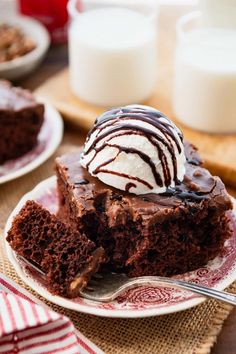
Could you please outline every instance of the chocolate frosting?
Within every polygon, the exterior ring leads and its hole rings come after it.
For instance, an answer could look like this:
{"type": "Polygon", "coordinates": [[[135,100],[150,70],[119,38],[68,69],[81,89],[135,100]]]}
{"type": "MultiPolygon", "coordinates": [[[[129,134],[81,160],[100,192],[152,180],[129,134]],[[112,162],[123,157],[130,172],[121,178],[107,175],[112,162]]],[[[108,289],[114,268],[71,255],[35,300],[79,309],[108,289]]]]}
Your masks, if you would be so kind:
{"type": "Polygon", "coordinates": [[[195,147],[189,143],[185,141],[186,167],[186,173],[183,182],[178,184],[175,188],[166,190],[168,192],[161,194],[155,194],[135,195],[127,192],[123,192],[115,188],[106,185],[100,181],[96,177],[92,177],[80,164],[79,161],[81,150],[68,154],[56,159],[57,166],[63,179],[71,188],[75,200],[79,200],[80,204],[80,212],[83,213],[83,209],[94,211],[94,201],[97,197],[106,195],[106,210],[109,210],[109,226],[119,218],[122,219],[122,213],[129,212],[134,220],[141,217],[146,221],[155,222],[164,218],[170,213],[173,215],[173,208],[176,209],[176,214],[183,212],[190,212],[187,206],[207,202],[209,207],[221,209],[223,211],[232,208],[231,201],[220,178],[212,176],[209,171],[201,166],[202,161],[195,147]]]}

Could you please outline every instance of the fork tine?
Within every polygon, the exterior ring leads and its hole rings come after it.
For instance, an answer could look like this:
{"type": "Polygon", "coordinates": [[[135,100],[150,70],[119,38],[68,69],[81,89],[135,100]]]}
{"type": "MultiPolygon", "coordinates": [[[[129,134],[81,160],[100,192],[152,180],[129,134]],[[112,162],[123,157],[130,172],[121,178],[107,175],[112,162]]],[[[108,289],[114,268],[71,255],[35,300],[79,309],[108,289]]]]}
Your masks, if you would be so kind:
{"type": "Polygon", "coordinates": [[[88,286],[86,288],[87,291],[92,292],[96,290],[92,287],[88,286]]]}
{"type": "Polygon", "coordinates": [[[45,274],[37,263],[32,261],[33,260],[29,260],[22,256],[18,255],[16,256],[24,263],[30,267],[31,267],[35,270],[44,278],[46,278],[46,274],[45,274]]]}
{"type": "MultiPolygon", "coordinates": [[[[103,302],[108,302],[113,300],[124,292],[131,288],[143,285],[160,286],[165,286],[173,288],[178,288],[188,290],[201,295],[219,300],[236,306],[236,296],[226,292],[217,290],[196,284],[176,279],[163,277],[147,276],[129,279],[125,274],[113,273],[105,273],[102,275],[99,273],[96,278],[89,282],[89,285],[83,291],[79,290],[81,283],[83,287],[83,280],[78,274],[70,284],[71,290],[84,297],[91,300],[103,302]],[[97,280],[102,279],[101,283],[97,280]]],[[[41,270],[39,265],[35,262],[27,259],[22,256],[17,255],[18,258],[27,265],[31,267],[35,270],[45,279],[47,278],[46,274],[41,270]]]]}
{"type": "MultiPolygon", "coordinates": [[[[209,288],[205,286],[184,281],[173,278],[169,278],[154,276],[145,276],[143,277],[133,278],[129,279],[129,278],[120,285],[116,284],[108,283],[101,284],[100,288],[96,288],[96,291],[92,294],[86,293],[86,289],[82,294],[85,298],[96,301],[103,302],[108,302],[113,300],[123,293],[129,289],[139,286],[153,286],[167,287],[187,290],[200,295],[222,301],[236,306],[236,295],[228,293],[224,291],[220,291],[213,288],[209,288]]],[[[115,283],[114,275],[110,275],[110,281],[112,277],[115,283]]]]}
{"type": "Polygon", "coordinates": [[[103,275],[101,273],[97,273],[93,275],[92,278],[99,279],[97,280],[103,279],[103,275]]]}

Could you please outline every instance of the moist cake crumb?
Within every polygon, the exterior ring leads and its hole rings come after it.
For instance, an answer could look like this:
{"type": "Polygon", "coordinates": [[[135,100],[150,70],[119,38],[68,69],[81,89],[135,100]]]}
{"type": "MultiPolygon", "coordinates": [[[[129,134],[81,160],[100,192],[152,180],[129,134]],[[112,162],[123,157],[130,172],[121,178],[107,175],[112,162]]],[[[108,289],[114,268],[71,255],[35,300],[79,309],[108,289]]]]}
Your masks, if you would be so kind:
{"type": "Polygon", "coordinates": [[[100,247],[98,247],[83,234],[77,231],[72,230],[69,225],[62,222],[55,216],[34,201],[28,201],[15,218],[9,231],[7,236],[7,240],[15,251],[22,257],[31,262],[44,272],[46,276],[47,287],[52,293],[68,297],[75,297],[79,295],[79,291],[85,287],[90,278],[99,268],[100,264],[104,262],[104,250],[100,247]]]}

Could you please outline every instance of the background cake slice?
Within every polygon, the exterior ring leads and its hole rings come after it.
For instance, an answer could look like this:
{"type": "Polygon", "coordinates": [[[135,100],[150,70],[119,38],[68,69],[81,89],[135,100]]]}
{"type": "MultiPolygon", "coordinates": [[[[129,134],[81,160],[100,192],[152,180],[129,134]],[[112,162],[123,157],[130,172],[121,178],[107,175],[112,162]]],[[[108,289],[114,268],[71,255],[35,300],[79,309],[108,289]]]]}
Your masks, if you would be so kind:
{"type": "Polygon", "coordinates": [[[89,240],[86,236],[73,230],[67,225],[62,222],[54,215],[33,201],[28,201],[15,218],[8,233],[7,240],[16,253],[34,264],[45,273],[48,288],[52,293],[70,297],[74,297],[79,295],[79,291],[85,287],[92,274],[96,273],[101,263],[104,262],[104,252],[102,248],[97,248],[93,242],[89,240]]]}
{"type": "Polygon", "coordinates": [[[13,159],[21,156],[32,149],[37,143],[38,135],[44,120],[44,105],[37,102],[32,94],[27,90],[18,87],[14,87],[7,81],[0,80],[0,130],[1,134],[0,145],[0,165],[9,159],[13,159]]]}

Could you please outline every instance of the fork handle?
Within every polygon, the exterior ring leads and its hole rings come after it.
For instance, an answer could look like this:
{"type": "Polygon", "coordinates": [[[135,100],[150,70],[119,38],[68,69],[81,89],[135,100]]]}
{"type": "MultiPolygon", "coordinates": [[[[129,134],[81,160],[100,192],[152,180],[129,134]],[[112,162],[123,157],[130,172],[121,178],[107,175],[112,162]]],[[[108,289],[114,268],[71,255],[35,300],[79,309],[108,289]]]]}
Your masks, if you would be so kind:
{"type": "Polygon", "coordinates": [[[232,294],[226,292],[213,289],[197,284],[191,283],[184,281],[170,278],[151,276],[145,276],[140,278],[134,278],[130,279],[127,283],[123,285],[117,290],[115,296],[112,298],[115,299],[119,295],[125,291],[132,288],[142,285],[148,285],[152,286],[154,285],[161,286],[165,286],[173,288],[182,289],[188,290],[206,297],[215,299],[236,306],[236,297],[232,294]]]}

